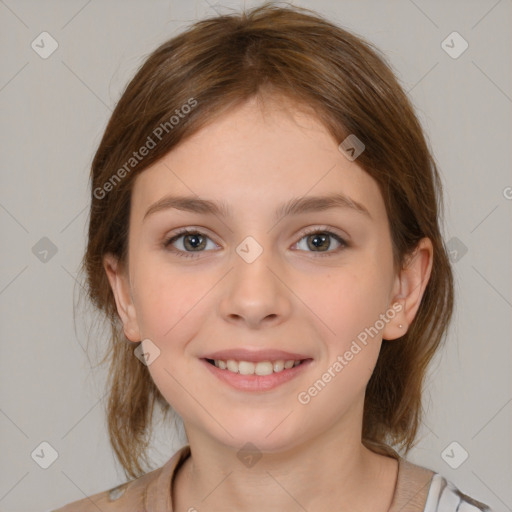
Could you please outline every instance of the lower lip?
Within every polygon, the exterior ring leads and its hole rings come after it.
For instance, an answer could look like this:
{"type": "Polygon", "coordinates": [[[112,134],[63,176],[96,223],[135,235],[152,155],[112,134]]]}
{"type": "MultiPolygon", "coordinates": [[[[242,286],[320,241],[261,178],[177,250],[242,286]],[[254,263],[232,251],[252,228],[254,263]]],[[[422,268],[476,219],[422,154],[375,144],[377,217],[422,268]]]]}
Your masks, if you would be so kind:
{"type": "Polygon", "coordinates": [[[304,360],[300,365],[264,376],[255,375],[243,375],[226,370],[228,369],[223,370],[211,364],[206,359],[201,359],[202,363],[217,377],[228,384],[235,389],[245,391],[265,391],[273,389],[280,385],[289,381],[303,372],[312,363],[312,359],[304,360]]]}

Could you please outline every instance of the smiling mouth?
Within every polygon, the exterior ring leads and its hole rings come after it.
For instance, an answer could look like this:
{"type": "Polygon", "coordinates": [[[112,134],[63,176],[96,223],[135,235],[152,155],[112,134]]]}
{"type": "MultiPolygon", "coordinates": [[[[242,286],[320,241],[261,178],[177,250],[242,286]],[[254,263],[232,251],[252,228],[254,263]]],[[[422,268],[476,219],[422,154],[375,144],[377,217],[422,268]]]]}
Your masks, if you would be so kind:
{"type": "Polygon", "coordinates": [[[232,359],[222,360],[204,359],[210,364],[222,370],[232,373],[244,375],[253,375],[264,376],[282,372],[300,365],[310,359],[294,360],[286,360],[264,361],[255,362],[247,361],[237,361],[232,359]]]}

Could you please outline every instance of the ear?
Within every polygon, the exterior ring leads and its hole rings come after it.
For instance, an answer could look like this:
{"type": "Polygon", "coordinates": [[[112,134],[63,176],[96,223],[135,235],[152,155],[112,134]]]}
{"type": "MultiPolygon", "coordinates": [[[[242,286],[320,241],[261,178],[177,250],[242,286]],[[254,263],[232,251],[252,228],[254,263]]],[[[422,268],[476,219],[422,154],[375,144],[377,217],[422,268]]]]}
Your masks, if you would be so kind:
{"type": "Polygon", "coordinates": [[[387,323],[383,331],[383,339],[392,340],[403,336],[412,322],[418,310],[425,290],[431,275],[433,260],[433,246],[430,238],[423,238],[418,244],[413,252],[408,258],[404,266],[396,278],[391,301],[394,310],[396,314],[391,321],[387,323]]]}
{"type": "Polygon", "coordinates": [[[135,307],[132,299],[128,274],[125,270],[124,266],[120,264],[116,256],[109,253],[103,257],[103,265],[115,298],[117,310],[123,324],[124,331],[125,335],[130,341],[137,342],[141,341],[140,331],[137,320],[135,307]]]}

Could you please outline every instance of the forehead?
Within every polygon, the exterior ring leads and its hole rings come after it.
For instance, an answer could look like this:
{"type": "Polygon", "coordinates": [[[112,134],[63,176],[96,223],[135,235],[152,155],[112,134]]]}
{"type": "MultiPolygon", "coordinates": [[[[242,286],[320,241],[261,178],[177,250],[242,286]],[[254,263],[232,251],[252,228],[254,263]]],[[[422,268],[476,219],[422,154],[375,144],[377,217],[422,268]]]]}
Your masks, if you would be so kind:
{"type": "Polygon", "coordinates": [[[236,212],[259,205],[274,209],[289,199],[307,196],[341,193],[366,206],[373,218],[385,217],[385,208],[377,182],[353,161],[348,160],[338,149],[339,141],[335,140],[312,111],[294,107],[293,103],[270,98],[263,104],[253,98],[219,116],[173,149],[158,162],[144,170],[136,177],[132,194],[132,210],[139,219],[151,204],[168,194],[184,195],[222,201],[236,212]]]}

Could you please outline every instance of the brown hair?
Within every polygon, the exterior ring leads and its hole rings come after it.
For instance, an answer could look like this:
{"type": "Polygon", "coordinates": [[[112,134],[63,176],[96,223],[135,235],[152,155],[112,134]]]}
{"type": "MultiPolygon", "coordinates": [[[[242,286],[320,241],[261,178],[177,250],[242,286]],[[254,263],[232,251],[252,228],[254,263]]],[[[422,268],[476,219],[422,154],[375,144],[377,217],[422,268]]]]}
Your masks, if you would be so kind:
{"type": "Polygon", "coordinates": [[[376,367],[367,387],[361,441],[375,452],[397,456],[392,446],[407,451],[413,446],[422,414],[421,401],[423,383],[427,366],[444,338],[453,310],[453,277],[438,222],[442,201],[442,187],[436,166],[412,106],[385,59],[371,44],[306,9],[265,5],[247,12],[220,16],[200,21],[184,32],[164,43],[149,56],[128,85],[112,114],[92,163],[91,176],[91,203],[88,242],[81,269],[85,271],[88,298],[110,323],[111,335],[106,357],[111,356],[109,374],[108,427],[111,444],[127,476],[138,477],[146,471],[139,464],[144,459],[151,434],[154,404],[158,403],[165,415],[172,410],[153,382],[146,366],[134,356],[134,346],[125,337],[102,261],[105,253],[111,253],[126,264],[131,191],[136,176],[218,115],[252,97],[262,97],[264,93],[280,93],[301,105],[312,107],[329,132],[340,142],[350,134],[356,135],[367,146],[356,162],[378,182],[385,203],[391,230],[395,267],[399,271],[422,237],[432,240],[434,255],[432,272],[416,316],[405,335],[397,340],[383,343],[376,367]],[[130,160],[160,125],[167,127],[158,143],[141,161],[130,160]],[[175,124],[168,121],[180,112],[188,112],[175,124]]]}

